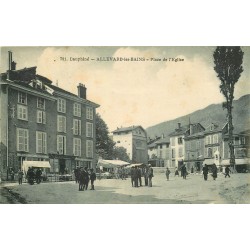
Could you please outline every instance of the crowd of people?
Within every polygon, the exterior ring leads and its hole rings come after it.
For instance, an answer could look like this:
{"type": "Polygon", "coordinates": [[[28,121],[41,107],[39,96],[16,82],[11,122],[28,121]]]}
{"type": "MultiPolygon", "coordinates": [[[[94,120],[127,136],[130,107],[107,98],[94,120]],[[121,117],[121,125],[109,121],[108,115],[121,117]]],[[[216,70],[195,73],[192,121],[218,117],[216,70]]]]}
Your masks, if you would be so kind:
{"type": "Polygon", "coordinates": [[[94,182],[96,179],[96,175],[93,169],[88,170],[88,169],[86,166],[85,168],[81,167],[78,167],[74,170],[75,182],[79,184],[79,191],[83,191],[88,189],[89,181],[91,181],[91,189],[89,190],[95,190],[94,186],[94,182]]]}
{"type": "Polygon", "coordinates": [[[142,167],[136,166],[132,166],[130,171],[131,181],[132,187],[137,187],[142,186],[142,177],[144,178],[144,182],[145,186],[152,187],[152,178],[154,177],[153,172],[153,167],[152,169],[151,165],[142,165],[142,167]]]}

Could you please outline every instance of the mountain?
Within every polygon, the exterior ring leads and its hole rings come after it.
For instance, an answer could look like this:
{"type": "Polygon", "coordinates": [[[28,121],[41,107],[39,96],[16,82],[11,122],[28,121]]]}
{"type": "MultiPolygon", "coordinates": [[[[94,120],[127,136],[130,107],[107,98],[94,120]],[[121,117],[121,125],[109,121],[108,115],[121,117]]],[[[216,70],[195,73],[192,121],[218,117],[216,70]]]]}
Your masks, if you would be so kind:
{"type": "MultiPolygon", "coordinates": [[[[153,138],[157,136],[161,136],[163,134],[167,136],[177,128],[177,123],[181,123],[183,125],[189,125],[189,118],[192,123],[199,123],[205,128],[212,122],[222,124],[226,122],[226,108],[223,111],[222,104],[212,104],[207,107],[201,110],[196,111],[190,114],[177,118],[173,120],[163,122],[150,127],[146,129],[148,137],[153,138]]],[[[237,100],[233,100],[233,120],[235,132],[239,132],[244,131],[250,129],[250,94],[243,96],[237,100]]]]}

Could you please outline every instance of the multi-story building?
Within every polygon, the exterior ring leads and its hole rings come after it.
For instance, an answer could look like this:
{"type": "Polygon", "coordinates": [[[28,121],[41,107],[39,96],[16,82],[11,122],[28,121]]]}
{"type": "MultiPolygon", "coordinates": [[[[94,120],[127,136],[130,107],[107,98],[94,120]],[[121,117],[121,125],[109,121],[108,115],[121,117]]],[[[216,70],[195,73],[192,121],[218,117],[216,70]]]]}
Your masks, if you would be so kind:
{"type": "Polygon", "coordinates": [[[4,178],[5,174],[11,166],[16,172],[20,167],[23,160],[50,161],[51,169],[49,171],[63,173],[67,170],[70,172],[77,166],[83,166],[94,167],[96,162],[95,155],[95,110],[99,105],[86,99],[86,87],[82,84],[78,84],[78,95],[68,92],[57,86],[53,85],[51,81],[45,77],[36,74],[36,67],[26,68],[16,71],[15,64],[10,53],[9,70],[5,73],[1,73],[0,88],[0,141],[1,145],[0,150],[0,170],[4,178]]]}
{"type": "Polygon", "coordinates": [[[162,138],[155,142],[156,146],[157,154],[157,167],[171,167],[170,160],[170,141],[168,137],[162,137],[162,138]]]}
{"type": "Polygon", "coordinates": [[[132,163],[147,163],[148,161],[147,144],[147,135],[145,130],[140,126],[133,126],[129,127],[124,127],[118,128],[114,131],[112,132],[113,134],[113,140],[116,144],[116,145],[120,147],[124,147],[127,151],[127,153],[132,163]]]}
{"type": "Polygon", "coordinates": [[[196,123],[183,126],[179,123],[178,122],[178,126],[173,133],[169,134],[170,140],[170,145],[171,167],[173,168],[177,167],[179,168],[184,161],[184,160],[188,163],[187,166],[188,171],[191,166],[190,162],[195,161],[192,158],[192,154],[195,157],[197,162],[198,153],[200,156],[199,148],[200,150],[202,144],[201,141],[197,147],[198,149],[196,152],[196,146],[190,145],[190,141],[192,141],[194,137],[205,130],[203,126],[199,123],[196,123]],[[188,148],[186,149],[185,141],[187,137],[188,144],[188,148]]]}
{"type": "Polygon", "coordinates": [[[184,140],[185,140],[185,154],[184,161],[186,164],[188,170],[189,172],[193,166],[194,171],[201,171],[203,162],[204,160],[204,132],[199,132],[197,133],[196,133],[186,136],[184,140]]]}
{"type": "MultiPolygon", "coordinates": [[[[247,131],[239,132],[235,131],[233,136],[234,138],[234,147],[235,161],[236,171],[239,172],[245,172],[250,170],[249,165],[250,167],[250,132],[249,130],[247,131]]],[[[224,166],[230,165],[230,154],[228,142],[228,133],[227,133],[223,135],[222,148],[222,158],[221,165],[224,166]]]]}
{"type": "Polygon", "coordinates": [[[214,163],[217,167],[221,166],[222,154],[222,147],[223,135],[227,133],[228,129],[227,123],[224,124],[212,123],[205,129],[204,136],[205,144],[204,153],[205,155],[203,164],[205,165],[206,164],[210,169],[214,163]]]}

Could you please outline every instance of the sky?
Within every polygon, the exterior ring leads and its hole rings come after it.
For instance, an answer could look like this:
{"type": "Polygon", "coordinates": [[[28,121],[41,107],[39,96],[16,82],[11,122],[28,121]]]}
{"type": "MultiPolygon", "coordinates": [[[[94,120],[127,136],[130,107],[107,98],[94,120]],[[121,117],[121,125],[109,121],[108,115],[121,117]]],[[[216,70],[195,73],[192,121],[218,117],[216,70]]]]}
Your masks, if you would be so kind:
{"type": "MultiPolygon", "coordinates": [[[[37,73],[48,78],[60,87],[77,95],[77,83],[83,83],[87,88],[87,98],[101,106],[96,110],[107,124],[110,132],[121,126],[125,127],[135,125],[140,125],[145,128],[152,126],[165,121],[171,120],[204,108],[211,104],[225,101],[219,90],[219,81],[214,70],[213,55],[215,47],[196,46],[190,47],[156,47],[152,46],[148,47],[110,47],[106,46],[98,47],[83,47],[2,47],[0,56],[1,60],[0,72],[5,72],[8,68],[8,50],[13,51],[13,59],[17,64],[17,69],[28,67],[37,66],[37,73]],[[102,57],[124,58],[130,61],[96,61],[102,57]],[[142,61],[131,61],[131,58],[142,58],[142,61]],[[89,58],[89,61],[83,61],[83,58],[89,58]]],[[[235,100],[246,94],[250,94],[250,74],[248,70],[250,66],[250,47],[241,47],[244,52],[243,66],[244,70],[235,88],[235,100]]]]}

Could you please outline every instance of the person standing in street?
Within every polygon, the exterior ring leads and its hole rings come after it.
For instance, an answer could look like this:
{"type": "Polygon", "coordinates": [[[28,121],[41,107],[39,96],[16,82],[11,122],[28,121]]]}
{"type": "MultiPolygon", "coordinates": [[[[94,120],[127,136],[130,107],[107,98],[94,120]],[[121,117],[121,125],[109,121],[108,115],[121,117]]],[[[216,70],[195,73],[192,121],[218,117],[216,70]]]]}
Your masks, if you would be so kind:
{"type": "Polygon", "coordinates": [[[84,180],[83,189],[83,190],[87,190],[88,188],[89,180],[89,176],[88,167],[85,167],[83,171],[84,180]]]}
{"type": "Polygon", "coordinates": [[[167,180],[169,180],[169,176],[171,172],[170,171],[168,167],[167,166],[166,172],[166,176],[167,180]]]}
{"type": "Polygon", "coordinates": [[[148,186],[148,176],[149,168],[146,164],[146,167],[145,165],[143,169],[143,173],[145,184],[145,186],[148,186]]]}
{"type": "Polygon", "coordinates": [[[84,183],[84,178],[83,169],[81,168],[79,169],[78,170],[78,179],[79,187],[79,191],[84,191],[84,185],[83,187],[84,183]]]}
{"type": "Polygon", "coordinates": [[[186,179],[187,173],[186,167],[184,163],[181,168],[181,176],[184,178],[182,179],[186,179]]]}
{"type": "Polygon", "coordinates": [[[92,168],[90,171],[91,172],[90,175],[91,185],[91,189],[89,190],[95,190],[94,187],[94,182],[96,179],[96,175],[94,171],[93,170],[92,168]]]}
{"type": "Polygon", "coordinates": [[[134,187],[139,187],[138,185],[139,175],[138,168],[139,167],[135,166],[134,175],[134,187]]]}
{"type": "Polygon", "coordinates": [[[139,166],[137,170],[138,174],[138,185],[141,186],[142,186],[142,177],[141,179],[142,172],[140,167],[139,166]]]}
{"type": "Polygon", "coordinates": [[[215,181],[217,177],[217,167],[214,163],[213,165],[212,168],[212,176],[215,181]]]}
{"type": "Polygon", "coordinates": [[[21,168],[18,172],[18,179],[19,185],[22,185],[22,181],[24,173],[23,172],[21,168]]]}
{"type": "Polygon", "coordinates": [[[179,172],[177,167],[175,171],[175,176],[178,176],[179,178],[179,172]]]}
{"type": "Polygon", "coordinates": [[[205,164],[202,170],[203,172],[204,180],[207,181],[208,175],[208,168],[206,164],[205,164]]]}
{"type": "Polygon", "coordinates": [[[230,166],[226,166],[225,171],[225,178],[228,176],[230,178],[229,172],[231,172],[230,168],[228,167],[230,166]]]}
{"type": "Polygon", "coordinates": [[[135,185],[135,170],[134,166],[132,166],[130,171],[131,181],[132,187],[136,186],[135,185]]]}
{"type": "Polygon", "coordinates": [[[153,172],[153,168],[150,166],[152,165],[150,165],[148,173],[149,183],[149,187],[152,187],[152,178],[154,177],[153,172]]]}

